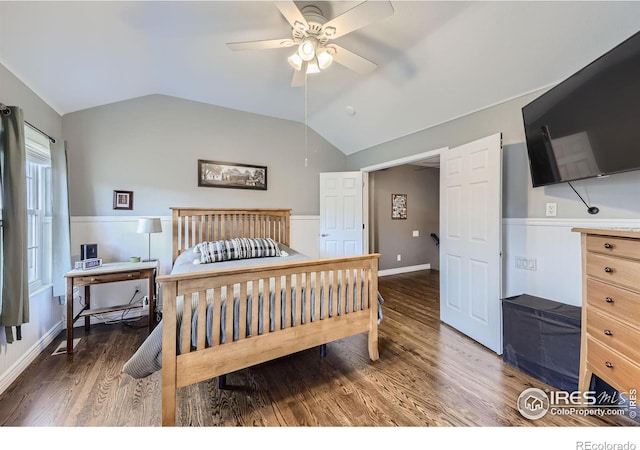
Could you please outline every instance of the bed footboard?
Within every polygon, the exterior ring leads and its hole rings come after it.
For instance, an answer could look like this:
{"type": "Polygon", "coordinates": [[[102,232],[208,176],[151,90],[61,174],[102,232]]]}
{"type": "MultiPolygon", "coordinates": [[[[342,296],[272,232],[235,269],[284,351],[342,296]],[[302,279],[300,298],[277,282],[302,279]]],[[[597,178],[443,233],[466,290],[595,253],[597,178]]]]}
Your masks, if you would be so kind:
{"type": "Polygon", "coordinates": [[[162,379],[162,425],[175,425],[176,391],[182,387],[359,333],[368,332],[368,352],[371,360],[378,360],[378,254],[366,255],[244,268],[162,276],[158,278],[163,294],[162,379]],[[199,318],[206,317],[211,320],[191,320],[196,313],[199,318]]]}

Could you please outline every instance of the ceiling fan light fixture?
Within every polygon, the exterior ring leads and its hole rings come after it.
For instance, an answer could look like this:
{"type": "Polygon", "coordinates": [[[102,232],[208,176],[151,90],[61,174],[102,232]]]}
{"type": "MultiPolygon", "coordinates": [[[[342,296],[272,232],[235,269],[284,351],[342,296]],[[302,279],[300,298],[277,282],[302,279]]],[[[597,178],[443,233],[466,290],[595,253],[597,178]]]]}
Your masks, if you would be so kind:
{"type": "Polygon", "coordinates": [[[307,62],[306,69],[306,73],[309,74],[315,74],[320,72],[320,68],[319,67],[317,58],[313,58],[313,59],[307,62]]]}
{"type": "Polygon", "coordinates": [[[298,71],[302,69],[303,61],[301,57],[299,55],[297,51],[292,54],[292,55],[288,57],[288,61],[291,66],[296,70],[298,71]]]}
{"type": "Polygon", "coordinates": [[[317,59],[319,68],[323,70],[327,68],[331,65],[333,61],[333,57],[331,52],[327,49],[322,49],[324,50],[319,51],[317,55],[317,59]]]}
{"type": "Polygon", "coordinates": [[[302,60],[307,61],[311,61],[316,55],[316,46],[313,38],[305,38],[298,48],[298,53],[302,60]]]}

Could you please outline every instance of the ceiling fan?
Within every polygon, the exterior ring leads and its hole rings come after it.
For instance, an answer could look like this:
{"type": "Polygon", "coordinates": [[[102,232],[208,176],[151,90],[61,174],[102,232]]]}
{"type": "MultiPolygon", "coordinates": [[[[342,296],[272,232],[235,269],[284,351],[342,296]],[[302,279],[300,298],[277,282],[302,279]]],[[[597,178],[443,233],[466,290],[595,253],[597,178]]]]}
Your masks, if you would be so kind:
{"type": "Polygon", "coordinates": [[[377,67],[375,63],[336,44],[334,40],[366,26],[375,21],[392,15],[394,11],[390,1],[370,0],[361,3],[338,16],[330,20],[325,17],[320,8],[314,5],[308,5],[300,8],[292,1],[278,1],[274,2],[276,6],[292,28],[292,36],[279,39],[226,43],[232,51],[273,49],[293,47],[295,51],[288,57],[289,64],[295,69],[291,85],[295,87],[304,86],[306,78],[306,74],[317,73],[326,68],[334,61],[360,74],[366,74],[372,71],[377,67]]]}

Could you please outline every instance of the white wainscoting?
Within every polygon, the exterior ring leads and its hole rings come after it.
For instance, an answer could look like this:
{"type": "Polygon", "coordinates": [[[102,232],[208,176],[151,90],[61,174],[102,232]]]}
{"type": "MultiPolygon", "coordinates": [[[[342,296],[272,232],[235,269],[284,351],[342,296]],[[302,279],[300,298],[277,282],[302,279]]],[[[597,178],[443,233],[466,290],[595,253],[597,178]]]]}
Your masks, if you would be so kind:
{"type": "Polygon", "coordinates": [[[541,297],[567,304],[581,306],[582,286],[580,234],[570,230],[575,227],[584,228],[640,228],[640,220],[612,219],[503,219],[503,293],[505,298],[526,293],[530,295],[541,297]],[[535,270],[531,270],[516,268],[516,258],[535,259],[535,270]]]}
{"type": "Polygon", "coordinates": [[[3,336],[0,347],[0,393],[4,392],[15,380],[57,336],[63,330],[62,313],[62,308],[52,296],[52,289],[48,288],[40,291],[30,298],[30,312],[29,323],[22,325],[22,340],[14,340],[12,344],[7,344],[3,336]]]}
{"type": "MultiPolygon", "coordinates": [[[[92,216],[88,217],[71,217],[71,247],[74,262],[79,259],[81,244],[98,243],[98,256],[105,262],[128,261],[131,256],[139,256],[144,259],[149,256],[148,234],[140,234],[136,232],[138,216],[92,216]]],[[[135,288],[139,286],[141,291],[135,298],[140,299],[147,294],[146,280],[99,285],[91,287],[91,300],[92,308],[104,307],[128,303],[132,298],[135,288]]],[[[291,247],[313,258],[319,257],[319,216],[295,216],[291,217],[291,247]]],[[[159,259],[160,274],[168,274],[171,269],[171,216],[162,216],[161,220],[163,232],[150,235],[151,243],[151,258],[159,259]]],[[[92,318],[93,323],[118,320],[122,317],[122,313],[118,312],[92,318]]],[[[127,312],[127,318],[145,315],[147,311],[136,310],[127,312]]],[[[75,294],[75,310],[79,311],[81,299],[75,294]]],[[[81,326],[84,321],[78,321],[74,326],[81,326]]]]}

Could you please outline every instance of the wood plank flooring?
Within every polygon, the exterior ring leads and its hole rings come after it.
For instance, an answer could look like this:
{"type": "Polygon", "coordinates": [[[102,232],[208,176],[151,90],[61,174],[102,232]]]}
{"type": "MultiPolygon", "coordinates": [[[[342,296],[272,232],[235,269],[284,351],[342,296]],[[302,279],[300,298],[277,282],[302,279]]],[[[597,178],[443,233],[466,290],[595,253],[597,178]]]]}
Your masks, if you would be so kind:
{"type": "MultiPolygon", "coordinates": [[[[538,421],[523,419],[516,407],[517,396],[528,387],[551,388],[503,363],[500,357],[439,321],[438,272],[429,270],[380,278],[380,291],[385,300],[379,340],[380,359],[374,363],[368,359],[366,335],[360,335],[327,344],[327,357],[322,359],[315,348],[230,374],[227,379],[231,389],[219,390],[215,379],[179,389],[177,426],[235,426],[270,427],[285,426],[388,427],[465,426],[627,426],[636,424],[624,418],[547,415],[538,421]]],[[[81,340],[72,356],[51,354],[64,338],[63,332],[0,397],[0,425],[13,427],[36,426],[88,426],[155,427],[160,425],[160,372],[139,381],[119,372],[146,336],[147,329],[119,325],[94,326],[88,336],[78,329],[81,340]]]]}

